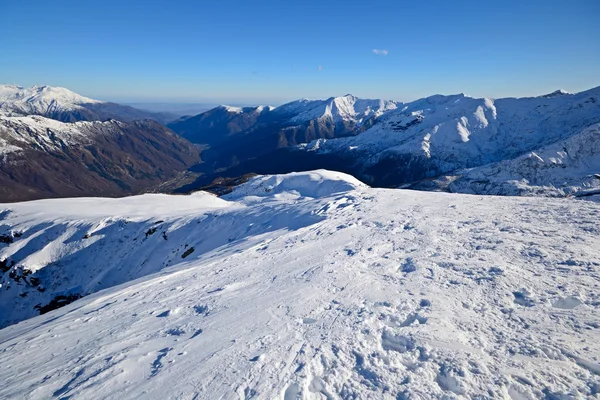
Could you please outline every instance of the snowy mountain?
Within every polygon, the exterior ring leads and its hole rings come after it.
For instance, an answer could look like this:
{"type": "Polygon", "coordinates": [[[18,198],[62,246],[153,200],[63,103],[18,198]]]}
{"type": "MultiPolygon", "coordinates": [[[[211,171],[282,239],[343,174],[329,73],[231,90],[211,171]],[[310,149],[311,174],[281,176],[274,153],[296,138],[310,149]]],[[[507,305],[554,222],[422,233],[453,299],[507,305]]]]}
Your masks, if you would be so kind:
{"type": "Polygon", "coordinates": [[[38,115],[64,122],[89,121],[102,121],[113,119],[129,122],[142,119],[153,119],[159,122],[164,123],[174,120],[177,116],[166,113],[149,112],[136,109],[132,107],[109,102],[100,101],[85,97],[61,87],[39,86],[28,88],[15,85],[0,85],[0,116],[19,116],[38,115]]]}
{"type": "Polygon", "coordinates": [[[221,199],[201,192],[188,196],[148,195],[119,199],[92,198],[47,200],[0,206],[0,317],[3,328],[0,333],[0,398],[145,398],[168,399],[256,398],[260,399],[503,398],[521,399],[596,398],[600,392],[600,299],[596,286],[599,278],[600,204],[571,199],[478,196],[369,188],[348,175],[325,171],[256,177],[221,199]]]}
{"type": "Polygon", "coordinates": [[[92,195],[119,196],[135,193],[150,188],[176,175],[198,161],[198,151],[192,144],[181,138],[157,122],[149,120],[126,123],[117,120],[67,123],[35,115],[23,117],[12,117],[0,116],[0,201],[18,201],[50,197],[88,196],[92,195]]]}
{"type": "Polygon", "coordinates": [[[198,166],[201,172],[212,172],[216,169],[231,167],[247,160],[266,155],[280,148],[284,148],[322,138],[332,138],[356,135],[372,126],[377,119],[386,112],[396,108],[396,103],[392,101],[358,99],[351,95],[323,100],[300,100],[277,107],[267,107],[263,106],[242,108],[226,106],[221,106],[193,117],[173,122],[168,126],[176,132],[192,142],[209,147],[201,154],[205,164],[198,166]]]}
{"type": "Polygon", "coordinates": [[[565,139],[515,158],[461,171],[457,171],[455,175],[444,176],[433,181],[420,182],[412,187],[427,190],[443,190],[463,193],[505,195],[527,195],[564,196],[570,195],[583,196],[600,193],[600,124],[595,124],[579,133],[565,139]]]}
{"type": "Polygon", "coordinates": [[[379,100],[360,99],[350,94],[340,97],[335,97],[324,100],[312,100],[304,99],[282,105],[273,110],[279,114],[292,116],[289,121],[293,123],[301,123],[313,120],[322,119],[329,119],[336,123],[352,123],[360,125],[370,118],[376,118],[388,111],[396,109],[397,103],[393,101],[379,100]]]}
{"type": "MultiPolygon", "coordinates": [[[[270,110],[268,115],[278,112],[286,116],[282,125],[271,120],[245,110],[238,110],[234,118],[224,118],[221,131],[216,129],[210,114],[201,115],[205,122],[198,130],[203,137],[216,137],[220,140],[214,152],[204,151],[201,155],[207,162],[197,168],[208,174],[200,178],[196,186],[206,184],[217,176],[237,176],[252,172],[262,174],[326,168],[346,172],[372,185],[382,187],[396,187],[409,184],[421,188],[444,188],[466,192],[488,193],[483,186],[476,190],[461,184],[449,185],[438,182],[431,184],[428,180],[448,175],[456,176],[466,168],[489,166],[488,175],[495,170],[494,186],[504,185],[503,180],[511,175],[510,180],[527,180],[530,175],[515,175],[516,171],[500,171],[506,164],[501,162],[517,159],[533,152],[538,153],[548,146],[557,146],[600,122],[600,87],[576,94],[559,91],[538,97],[497,99],[473,98],[462,94],[446,96],[436,95],[409,103],[363,102],[351,96],[319,102],[298,101],[270,110]],[[300,140],[287,140],[288,134],[298,130],[284,125],[308,120],[318,121],[319,135],[303,135],[300,140]],[[337,129],[333,135],[325,128],[337,124],[333,121],[343,121],[344,126],[355,126],[351,132],[337,129]],[[229,132],[232,125],[241,127],[238,131],[243,139],[229,132]],[[274,134],[279,140],[266,141],[267,134],[274,134]],[[243,127],[237,120],[250,115],[258,117],[245,119],[243,127]],[[215,165],[223,169],[215,172],[215,165]],[[220,157],[226,160],[220,164],[220,157]]],[[[573,166],[569,173],[571,178],[582,182],[583,187],[589,186],[589,175],[600,171],[578,170],[573,166]]],[[[596,149],[578,155],[570,154],[571,158],[584,158],[578,164],[595,165],[596,149]]],[[[548,187],[557,183],[557,179],[535,184],[548,187]]],[[[499,191],[489,186],[490,193],[517,193],[514,191],[499,191]]]]}
{"type": "Polygon", "coordinates": [[[476,99],[464,95],[444,96],[434,96],[403,105],[396,110],[385,114],[375,126],[357,137],[315,142],[305,146],[306,150],[321,153],[334,153],[339,157],[344,157],[364,180],[383,186],[392,186],[435,177],[458,169],[475,167],[505,160],[509,160],[580,133],[583,129],[600,122],[600,87],[589,91],[576,94],[555,93],[550,96],[514,99],[476,99]]]}

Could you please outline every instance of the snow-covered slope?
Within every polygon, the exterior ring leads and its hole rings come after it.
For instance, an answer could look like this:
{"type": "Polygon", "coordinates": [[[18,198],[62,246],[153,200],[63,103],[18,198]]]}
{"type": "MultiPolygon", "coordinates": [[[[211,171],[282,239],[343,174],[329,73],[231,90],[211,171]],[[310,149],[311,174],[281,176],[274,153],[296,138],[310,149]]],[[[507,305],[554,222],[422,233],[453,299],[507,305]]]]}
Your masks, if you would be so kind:
{"type": "Polygon", "coordinates": [[[326,100],[312,100],[304,99],[285,104],[273,109],[273,112],[292,117],[288,120],[292,123],[301,123],[313,120],[322,119],[329,119],[336,123],[345,122],[352,122],[359,125],[365,120],[372,117],[376,118],[388,111],[396,109],[399,103],[392,101],[378,99],[374,100],[366,99],[360,99],[350,94],[339,97],[333,97],[326,100]]]}
{"type": "Polygon", "coordinates": [[[512,195],[583,196],[600,191],[600,124],[595,124],[580,133],[516,158],[462,171],[457,171],[456,175],[442,177],[432,182],[420,182],[416,187],[424,189],[443,190],[464,193],[503,195],[512,195]]]}
{"type": "MultiPolygon", "coordinates": [[[[23,117],[10,117],[0,116],[0,154],[7,154],[13,152],[20,152],[32,148],[38,148],[47,151],[56,151],[67,146],[71,146],[84,143],[91,143],[95,135],[95,128],[110,125],[110,122],[86,122],[66,123],[35,115],[23,117]]],[[[119,121],[114,123],[121,124],[119,121]]]]}
{"type": "Polygon", "coordinates": [[[154,186],[174,176],[199,160],[198,151],[192,144],[181,138],[157,122],[151,120],[124,122],[115,120],[66,123],[40,116],[12,117],[0,116],[0,201],[18,201],[49,197],[93,195],[116,196],[134,193],[154,186]]]}
{"type": "Polygon", "coordinates": [[[322,138],[333,138],[357,135],[369,128],[385,113],[396,108],[398,104],[392,101],[359,99],[351,95],[333,97],[326,100],[299,100],[276,107],[247,107],[243,108],[220,106],[196,116],[176,121],[168,125],[173,130],[190,141],[207,146],[202,156],[205,163],[199,167],[203,173],[209,174],[217,170],[234,166],[245,161],[268,155],[276,150],[322,138]]]}
{"type": "Polygon", "coordinates": [[[58,87],[40,86],[36,85],[30,88],[26,88],[14,85],[0,85],[0,109],[2,112],[28,115],[32,114],[39,115],[56,112],[61,110],[81,109],[83,104],[97,104],[102,102],[79,95],[65,88],[58,87]]]}
{"type": "Polygon", "coordinates": [[[190,197],[146,196],[115,200],[98,199],[50,200],[1,206],[0,257],[9,268],[3,277],[0,299],[4,323],[27,317],[39,300],[41,309],[52,295],[62,294],[64,303],[79,295],[105,288],[65,307],[0,330],[0,397],[30,399],[55,398],[258,399],[505,398],[592,398],[600,395],[600,296],[596,288],[599,278],[600,204],[569,199],[490,197],[399,190],[371,189],[342,174],[316,171],[288,176],[257,177],[221,200],[201,193],[190,197]]]}
{"type": "Polygon", "coordinates": [[[132,107],[109,102],[100,101],[85,97],[61,87],[41,86],[36,85],[30,88],[26,88],[15,85],[0,85],[0,116],[21,116],[38,115],[65,122],[86,121],[102,121],[110,119],[116,119],[124,121],[132,121],[138,119],[154,119],[161,123],[165,123],[177,117],[166,113],[156,113],[139,110],[132,107]]]}
{"type": "Polygon", "coordinates": [[[323,154],[333,154],[351,159],[366,179],[380,185],[392,185],[406,183],[437,176],[457,169],[474,167],[514,158],[547,145],[567,138],[600,121],[600,87],[577,94],[568,94],[556,92],[552,95],[529,98],[487,99],[472,98],[464,95],[442,96],[438,95],[408,103],[383,115],[372,128],[355,137],[318,141],[302,147],[323,154]]]}

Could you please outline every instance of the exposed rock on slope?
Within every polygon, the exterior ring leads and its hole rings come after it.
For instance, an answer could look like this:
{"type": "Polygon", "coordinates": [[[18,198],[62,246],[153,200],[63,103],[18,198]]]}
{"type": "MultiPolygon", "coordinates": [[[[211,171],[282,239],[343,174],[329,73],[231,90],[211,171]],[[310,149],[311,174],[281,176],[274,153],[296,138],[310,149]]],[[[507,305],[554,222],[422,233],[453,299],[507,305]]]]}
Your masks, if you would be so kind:
{"type": "Polygon", "coordinates": [[[204,172],[210,172],[215,169],[231,167],[241,162],[268,154],[280,148],[284,148],[322,138],[332,138],[356,135],[369,127],[384,113],[395,108],[397,103],[391,101],[359,99],[351,95],[318,101],[300,100],[277,107],[265,107],[241,108],[221,106],[196,116],[169,124],[170,128],[192,142],[209,146],[201,155],[206,165],[199,165],[197,169],[204,172]]]}
{"type": "Polygon", "coordinates": [[[38,116],[25,117],[0,117],[0,202],[18,201],[49,197],[64,197],[97,195],[108,196],[120,196],[135,193],[153,186],[164,181],[198,161],[198,149],[157,122],[149,120],[126,123],[118,121],[64,123],[38,116]]]}

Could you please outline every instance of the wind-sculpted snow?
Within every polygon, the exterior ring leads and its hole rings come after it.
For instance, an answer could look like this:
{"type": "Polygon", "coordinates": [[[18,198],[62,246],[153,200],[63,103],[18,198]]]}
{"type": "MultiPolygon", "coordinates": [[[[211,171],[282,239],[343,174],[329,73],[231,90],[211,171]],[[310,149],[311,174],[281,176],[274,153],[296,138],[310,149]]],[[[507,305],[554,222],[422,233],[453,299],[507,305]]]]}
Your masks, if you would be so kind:
{"type": "Polygon", "coordinates": [[[318,171],[293,173],[283,175],[261,176],[253,178],[249,182],[234,189],[232,193],[225,196],[226,199],[233,200],[254,197],[271,197],[275,199],[292,196],[295,197],[299,196],[304,197],[319,198],[331,196],[337,193],[345,192],[366,186],[362,182],[346,174],[324,170],[316,170],[318,171]]]}
{"type": "Polygon", "coordinates": [[[108,288],[59,309],[0,330],[0,397],[27,399],[63,398],[250,399],[512,398],[517,399],[594,398],[600,393],[600,296],[597,287],[600,277],[600,204],[579,200],[464,195],[367,188],[349,177],[320,171],[302,175],[257,178],[227,200],[200,194],[187,197],[147,196],[118,200],[90,199],[40,201],[10,205],[1,214],[0,255],[12,257],[0,294],[3,318],[8,307],[32,306],[41,298],[31,279],[38,278],[46,293],[83,293],[108,288]],[[346,180],[349,191],[310,192],[307,181],[323,187],[346,180]],[[17,281],[6,278],[14,270],[23,270],[22,264],[37,270],[17,281]],[[277,196],[253,194],[268,185],[277,196]],[[98,207],[85,209],[85,201],[98,207]]]}

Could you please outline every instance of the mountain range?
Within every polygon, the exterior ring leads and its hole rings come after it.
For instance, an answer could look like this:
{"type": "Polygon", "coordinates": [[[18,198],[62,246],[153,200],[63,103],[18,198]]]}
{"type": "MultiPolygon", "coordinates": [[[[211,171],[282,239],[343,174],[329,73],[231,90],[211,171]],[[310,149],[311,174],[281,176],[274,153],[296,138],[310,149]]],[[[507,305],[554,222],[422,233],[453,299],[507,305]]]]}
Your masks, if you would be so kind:
{"type": "Polygon", "coordinates": [[[351,95],[320,101],[297,101],[279,107],[235,108],[223,106],[199,115],[172,123],[168,126],[193,142],[208,147],[200,154],[204,162],[191,169],[205,173],[195,183],[181,189],[187,191],[206,184],[219,175],[231,177],[250,173],[281,173],[319,168],[333,169],[350,173],[370,185],[384,187],[408,186],[423,189],[446,190],[472,193],[565,195],[598,187],[600,183],[595,177],[600,170],[597,146],[585,146],[589,151],[581,154],[575,146],[570,153],[557,153],[551,150],[572,142],[589,141],[597,143],[597,130],[592,126],[600,122],[600,87],[576,94],[558,91],[539,97],[495,99],[470,97],[463,94],[446,96],[437,95],[407,103],[357,99],[351,95]],[[543,164],[548,168],[560,163],[551,180],[533,179],[534,171],[543,164]],[[521,165],[508,176],[492,166],[497,163],[511,161],[521,165]],[[474,176],[478,173],[469,169],[488,166],[485,179],[458,178],[464,175],[474,176]],[[518,157],[533,157],[534,153],[544,154],[546,158],[535,158],[538,163],[523,164],[518,157]],[[438,178],[443,180],[436,183],[429,182],[438,178]],[[443,184],[450,179],[454,184],[443,184]]]}
{"type": "Polygon", "coordinates": [[[331,139],[356,135],[365,131],[375,123],[378,118],[386,112],[396,108],[396,103],[392,101],[358,99],[351,95],[340,97],[313,101],[305,99],[296,101],[277,107],[264,106],[244,108],[221,106],[198,115],[173,122],[167,126],[188,140],[205,146],[202,156],[204,164],[195,169],[206,173],[231,167],[252,159],[269,154],[278,149],[289,147],[323,138],[331,139]]]}
{"type": "Polygon", "coordinates": [[[96,100],[82,96],[65,88],[36,85],[30,88],[26,88],[16,85],[0,85],[0,115],[7,116],[17,116],[38,115],[64,122],[91,121],[103,121],[111,119],[115,119],[126,122],[143,119],[153,119],[161,123],[166,123],[176,119],[178,115],[162,112],[149,112],[128,106],[110,102],[96,100]]]}
{"type": "Polygon", "coordinates": [[[87,98],[63,88],[36,86],[26,89],[18,86],[0,85],[0,180],[4,183],[0,201],[13,201],[45,197],[91,195],[119,196],[150,190],[163,190],[185,193],[210,185],[215,179],[240,177],[255,173],[263,174],[284,173],[322,168],[350,173],[368,185],[483,194],[565,196],[592,193],[600,188],[600,159],[597,146],[600,117],[600,87],[575,94],[559,91],[536,97],[496,99],[470,97],[466,95],[436,95],[406,103],[384,100],[367,100],[348,95],[321,100],[299,100],[279,106],[238,107],[220,106],[197,115],[177,118],[87,98]],[[136,145],[124,146],[118,140],[128,141],[136,145]]]}
{"type": "Polygon", "coordinates": [[[171,398],[396,399],[431,398],[532,399],[595,398],[600,394],[599,243],[600,239],[600,87],[576,94],[559,91],[538,97],[493,99],[456,95],[437,95],[407,103],[360,99],[350,95],[322,100],[299,100],[276,107],[218,107],[195,116],[164,120],[152,113],[86,98],[62,88],[1,86],[0,111],[0,366],[0,398],[171,398]],[[187,195],[168,195],[157,191],[194,192],[187,195]]]}
{"type": "Polygon", "coordinates": [[[0,202],[9,202],[51,197],[95,196],[121,196],[151,189],[178,175],[199,160],[197,147],[175,134],[155,119],[149,119],[161,114],[147,113],[133,108],[86,98],[62,88],[53,88],[45,86],[26,89],[16,86],[0,86],[0,202]]]}

